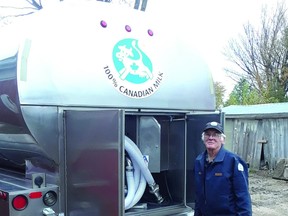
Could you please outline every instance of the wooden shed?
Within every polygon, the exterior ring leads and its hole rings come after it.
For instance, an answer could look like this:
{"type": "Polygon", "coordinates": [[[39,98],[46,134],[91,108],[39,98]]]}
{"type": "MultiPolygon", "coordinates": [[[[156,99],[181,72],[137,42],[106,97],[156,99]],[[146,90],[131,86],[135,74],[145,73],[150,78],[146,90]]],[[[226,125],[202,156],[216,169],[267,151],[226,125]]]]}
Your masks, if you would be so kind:
{"type": "Polygon", "coordinates": [[[225,114],[225,123],[224,127],[226,136],[226,148],[227,148],[241,156],[246,162],[250,164],[250,168],[257,169],[270,169],[274,170],[278,161],[284,158],[288,158],[288,103],[275,103],[271,104],[249,105],[234,105],[223,108],[222,110],[225,114]]]}

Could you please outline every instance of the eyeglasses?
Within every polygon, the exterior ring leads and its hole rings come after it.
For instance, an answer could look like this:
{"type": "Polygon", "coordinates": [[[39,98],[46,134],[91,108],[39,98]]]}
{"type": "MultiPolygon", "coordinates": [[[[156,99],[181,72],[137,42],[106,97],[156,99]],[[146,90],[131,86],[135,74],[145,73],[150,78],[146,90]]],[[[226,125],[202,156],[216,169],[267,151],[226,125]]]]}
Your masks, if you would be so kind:
{"type": "Polygon", "coordinates": [[[214,138],[220,138],[221,136],[221,134],[219,133],[204,133],[205,138],[213,137],[214,138]]]}

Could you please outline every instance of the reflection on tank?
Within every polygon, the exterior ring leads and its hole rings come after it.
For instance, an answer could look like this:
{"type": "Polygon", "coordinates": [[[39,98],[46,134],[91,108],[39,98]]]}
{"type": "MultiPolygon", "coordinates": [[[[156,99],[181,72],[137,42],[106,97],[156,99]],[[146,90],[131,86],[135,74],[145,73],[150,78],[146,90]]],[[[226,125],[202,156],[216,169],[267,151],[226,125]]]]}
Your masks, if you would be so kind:
{"type": "Polygon", "coordinates": [[[11,124],[15,126],[23,126],[24,122],[23,119],[20,114],[20,110],[18,94],[17,83],[17,55],[11,57],[9,57],[0,61],[0,112],[0,122],[3,123],[11,124]]]}
{"type": "Polygon", "coordinates": [[[45,169],[45,171],[55,172],[56,168],[55,162],[47,157],[44,152],[30,132],[22,116],[20,105],[17,84],[17,53],[16,55],[0,60],[0,161],[1,167],[19,171],[29,176],[29,173],[33,170],[45,169]]]}

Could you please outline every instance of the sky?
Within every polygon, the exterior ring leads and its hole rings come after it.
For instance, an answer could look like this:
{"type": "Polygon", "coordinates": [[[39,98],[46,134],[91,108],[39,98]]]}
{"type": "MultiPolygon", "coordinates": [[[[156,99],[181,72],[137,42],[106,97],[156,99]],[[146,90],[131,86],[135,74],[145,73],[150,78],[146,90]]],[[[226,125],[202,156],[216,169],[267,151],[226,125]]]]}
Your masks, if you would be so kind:
{"type": "MultiPolygon", "coordinates": [[[[173,24],[177,25],[179,30],[181,33],[184,40],[193,47],[199,51],[207,63],[211,71],[214,81],[220,82],[226,89],[226,99],[232,90],[235,84],[232,79],[227,76],[224,70],[224,68],[230,65],[223,54],[224,47],[228,45],[228,41],[233,38],[238,38],[240,33],[243,33],[243,25],[247,23],[248,21],[256,25],[260,20],[261,11],[263,6],[267,5],[270,8],[275,8],[277,3],[280,0],[148,0],[147,7],[145,13],[150,13],[158,19],[169,25],[173,24]]],[[[0,15],[3,15],[3,11],[7,12],[7,10],[2,10],[1,6],[8,5],[15,5],[21,6],[28,3],[24,0],[0,0],[0,15]]],[[[45,6],[46,2],[58,2],[58,0],[42,0],[42,4],[45,6]]],[[[85,0],[72,0],[74,1],[83,1],[85,0]]],[[[129,2],[134,0],[125,0],[129,2]]],[[[286,1],[288,6],[288,0],[283,0],[286,1]]],[[[64,0],[67,1],[73,1],[71,0],[64,0]]]]}
{"type": "Polygon", "coordinates": [[[263,6],[267,6],[271,9],[275,8],[277,4],[278,0],[149,0],[147,7],[147,12],[156,13],[152,10],[161,10],[162,16],[166,17],[169,22],[176,22],[181,24],[181,31],[183,31],[184,39],[193,46],[197,48],[207,63],[213,76],[214,81],[220,82],[226,89],[226,100],[235,85],[232,79],[228,77],[224,70],[225,67],[231,67],[231,63],[228,62],[223,54],[224,47],[228,45],[228,41],[233,38],[239,38],[239,34],[243,32],[243,25],[249,22],[257,26],[261,19],[261,11],[263,6]]]}

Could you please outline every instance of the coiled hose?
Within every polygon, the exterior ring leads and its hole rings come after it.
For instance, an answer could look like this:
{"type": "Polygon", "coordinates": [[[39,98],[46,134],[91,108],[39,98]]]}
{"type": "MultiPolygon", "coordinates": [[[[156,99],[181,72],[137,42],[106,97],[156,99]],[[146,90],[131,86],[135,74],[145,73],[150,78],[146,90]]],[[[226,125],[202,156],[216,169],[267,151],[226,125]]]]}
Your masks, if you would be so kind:
{"type": "Polygon", "coordinates": [[[129,138],[125,135],[125,149],[129,155],[131,162],[128,158],[126,161],[127,162],[126,171],[126,176],[127,180],[128,192],[125,198],[125,210],[129,209],[139,202],[144,193],[146,186],[146,181],[150,188],[150,193],[152,193],[156,196],[158,203],[162,203],[164,199],[159,192],[159,187],[156,183],[151,173],[148,168],[148,166],[141,152],[135,143],[129,138]]]}

